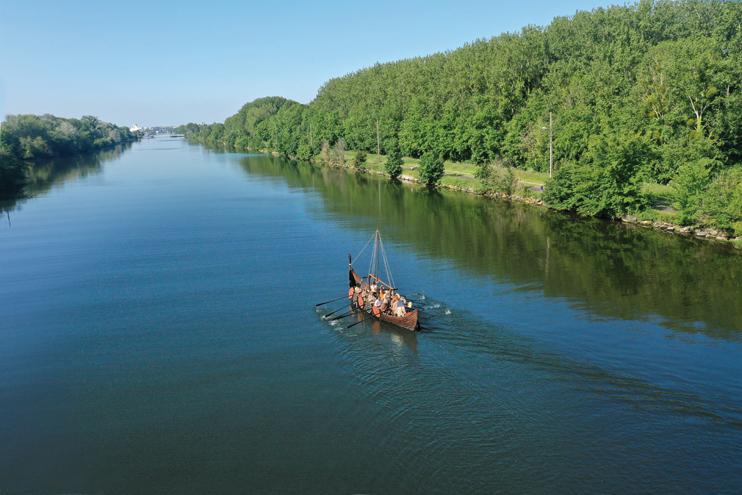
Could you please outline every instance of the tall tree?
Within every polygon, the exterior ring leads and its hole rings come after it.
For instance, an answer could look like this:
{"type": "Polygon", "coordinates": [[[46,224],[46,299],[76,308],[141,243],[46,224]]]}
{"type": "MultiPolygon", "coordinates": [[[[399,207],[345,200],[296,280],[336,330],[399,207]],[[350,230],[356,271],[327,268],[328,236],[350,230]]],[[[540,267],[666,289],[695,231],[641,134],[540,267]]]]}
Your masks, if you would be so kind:
{"type": "Polygon", "coordinates": [[[428,186],[434,186],[438,184],[444,175],[444,158],[439,154],[431,152],[428,152],[422,155],[420,162],[419,175],[420,180],[428,186]]]}
{"type": "Polygon", "coordinates": [[[402,171],[403,159],[399,144],[397,139],[390,139],[386,147],[387,153],[387,158],[385,166],[385,170],[391,179],[396,179],[401,175],[402,171]]]}

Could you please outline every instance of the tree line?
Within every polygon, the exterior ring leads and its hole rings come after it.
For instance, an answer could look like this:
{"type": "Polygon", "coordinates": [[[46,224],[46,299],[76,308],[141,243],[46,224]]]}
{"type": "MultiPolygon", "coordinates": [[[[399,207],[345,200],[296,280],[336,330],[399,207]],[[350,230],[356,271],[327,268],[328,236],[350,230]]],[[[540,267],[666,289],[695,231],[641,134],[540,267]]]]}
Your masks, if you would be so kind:
{"type": "Polygon", "coordinates": [[[613,6],[556,18],[547,27],[529,26],[516,33],[505,33],[487,40],[480,39],[455,50],[368,67],[325,82],[308,106],[276,96],[249,102],[223,123],[183,126],[178,131],[206,140],[255,149],[267,149],[304,160],[321,154],[323,145],[335,146],[341,139],[345,147],[373,154],[400,151],[407,157],[425,157],[428,164],[445,159],[482,166],[480,177],[488,177],[492,166],[549,171],[549,122],[552,117],[555,174],[546,186],[544,198],[551,207],[607,218],[645,211],[652,203],[642,188],[647,182],[674,186],[681,209],[681,221],[686,224],[704,223],[729,232],[742,233],[742,19],[741,2],[682,0],[644,0],[631,5],[613,6]]]}
{"type": "Polygon", "coordinates": [[[80,119],[58,117],[48,114],[40,116],[28,114],[29,115],[7,115],[0,129],[0,192],[11,192],[26,183],[27,162],[35,159],[77,155],[134,140],[137,136],[126,127],[120,127],[91,116],[84,116],[80,119]]]}

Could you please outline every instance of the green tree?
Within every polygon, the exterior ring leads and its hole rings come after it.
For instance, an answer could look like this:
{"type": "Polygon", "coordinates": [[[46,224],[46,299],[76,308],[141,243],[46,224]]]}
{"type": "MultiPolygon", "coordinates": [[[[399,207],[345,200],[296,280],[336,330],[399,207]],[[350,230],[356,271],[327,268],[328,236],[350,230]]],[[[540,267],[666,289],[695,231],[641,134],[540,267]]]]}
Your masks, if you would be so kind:
{"type": "Polygon", "coordinates": [[[715,227],[730,234],[734,233],[738,235],[742,234],[742,169],[722,171],[713,181],[704,192],[702,200],[702,208],[703,214],[709,217],[709,223],[715,227]]]}
{"type": "MultiPolygon", "coordinates": [[[[378,144],[397,138],[403,155],[418,158],[432,149],[443,159],[480,165],[504,155],[517,167],[548,171],[550,146],[558,169],[546,192],[555,207],[609,217],[648,206],[639,189],[643,180],[666,184],[676,176],[680,165],[706,157],[711,178],[742,160],[742,10],[739,2],[642,0],[637,3],[556,17],[547,27],[532,27],[473,42],[454,50],[362,68],[324,83],[311,103],[304,105],[278,97],[262,98],[246,104],[222,126],[199,126],[198,139],[234,142],[246,135],[255,149],[272,148],[287,156],[300,155],[299,148],[308,142],[313,154],[329,161],[332,149],[320,147],[323,142],[335,144],[343,137],[348,148],[376,154],[378,144]],[[548,132],[549,113],[553,115],[553,141],[548,132]],[[644,156],[633,154],[638,148],[644,156]]],[[[39,136],[51,150],[101,145],[112,136],[95,122],[82,122],[75,133],[55,132],[52,116],[31,120],[18,119],[17,125],[33,130],[28,150],[36,156],[34,139],[39,136]]]]}
{"type": "Polygon", "coordinates": [[[297,157],[304,160],[308,160],[311,159],[312,155],[312,150],[309,144],[304,144],[300,146],[299,147],[297,153],[297,157]]]}
{"type": "Polygon", "coordinates": [[[386,149],[387,159],[385,165],[385,170],[391,179],[396,179],[401,175],[403,162],[402,153],[397,139],[392,139],[387,143],[386,149]]]}
{"type": "Polygon", "coordinates": [[[641,136],[624,134],[598,135],[591,140],[589,150],[579,162],[568,164],[556,172],[547,185],[544,200],[553,207],[574,211],[586,215],[608,218],[616,218],[627,212],[637,212],[645,208],[649,200],[642,192],[638,172],[651,157],[651,147],[647,138],[641,136]]]}
{"type": "Polygon", "coordinates": [[[431,152],[425,152],[421,158],[419,172],[419,177],[422,182],[429,186],[434,186],[438,184],[444,175],[444,158],[439,154],[431,152]]]}
{"type": "Polygon", "coordinates": [[[676,191],[676,200],[680,207],[680,222],[684,225],[689,225],[695,223],[697,219],[697,214],[700,208],[705,190],[710,181],[710,167],[713,163],[707,158],[699,158],[685,163],[679,167],[675,176],[671,183],[676,191]]]}

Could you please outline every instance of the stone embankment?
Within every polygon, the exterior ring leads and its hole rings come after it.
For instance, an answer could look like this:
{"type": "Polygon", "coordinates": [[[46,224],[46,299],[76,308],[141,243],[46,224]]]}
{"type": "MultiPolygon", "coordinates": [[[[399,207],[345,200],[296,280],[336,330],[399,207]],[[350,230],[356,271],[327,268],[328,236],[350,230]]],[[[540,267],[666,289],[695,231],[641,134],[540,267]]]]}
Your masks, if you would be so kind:
{"type": "Polygon", "coordinates": [[[725,242],[732,242],[735,248],[742,248],[742,238],[729,236],[723,232],[717,230],[706,228],[696,228],[680,226],[665,222],[645,220],[629,216],[619,219],[626,223],[634,224],[642,227],[651,228],[690,237],[705,240],[725,242]]]}

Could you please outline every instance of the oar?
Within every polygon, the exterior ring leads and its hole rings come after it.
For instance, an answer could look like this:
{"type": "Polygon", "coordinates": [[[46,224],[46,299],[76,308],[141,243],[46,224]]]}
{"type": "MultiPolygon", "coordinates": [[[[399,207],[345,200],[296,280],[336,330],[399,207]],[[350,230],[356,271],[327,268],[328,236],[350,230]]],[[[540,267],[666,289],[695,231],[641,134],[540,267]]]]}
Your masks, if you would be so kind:
{"type": "Polygon", "coordinates": [[[347,327],[345,328],[350,328],[367,320],[373,318],[373,315],[371,315],[355,323],[350,325],[347,327]]]}
{"type": "Polygon", "coordinates": [[[342,307],[324,316],[324,318],[326,318],[334,314],[343,309],[347,308],[348,307],[344,305],[342,307]]]}
{"type": "Polygon", "coordinates": [[[342,296],[342,297],[328,301],[317,304],[315,305],[318,306],[323,305],[328,303],[336,301],[344,298],[348,296],[342,296]]]}
{"type": "Polygon", "coordinates": [[[354,312],[353,310],[336,317],[332,319],[332,321],[336,320],[341,319],[348,316],[355,313],[354,312]]]}

